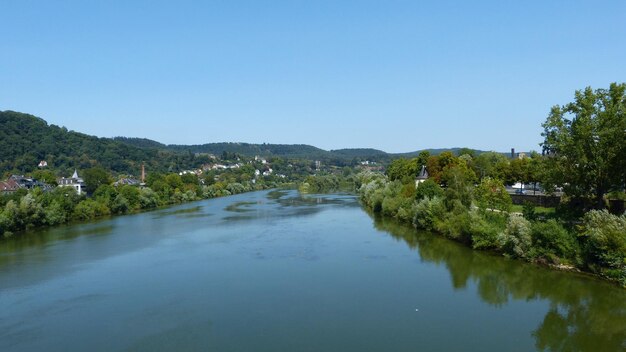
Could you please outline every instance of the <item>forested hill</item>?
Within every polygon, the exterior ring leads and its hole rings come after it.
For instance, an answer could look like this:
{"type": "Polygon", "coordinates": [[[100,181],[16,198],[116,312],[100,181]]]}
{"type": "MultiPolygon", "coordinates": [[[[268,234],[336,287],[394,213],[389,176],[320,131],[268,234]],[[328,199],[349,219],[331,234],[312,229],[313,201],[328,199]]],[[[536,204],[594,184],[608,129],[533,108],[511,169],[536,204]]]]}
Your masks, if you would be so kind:
{"type": "MultiPolygon", "coordinates": [[[[224,152],[240,154],[246,156],[278,157],[299,159],[318,160],[339,164],[343,164],[366,160],[386,163],[395,158],[402,157],[417,157],[422,150],[404,153],[388,153],[381,150],[370,148],[347,148],[327,151],[310,145],[300,144],[258,144],[227,142],[196,145],[165,145],[156,141],[143,138],[136,138],[116,137],[115,139],[134,146],[149,148],[157,148],[172,151],[196,153],[206,153],[218,156],[224,152]]],[[[464,148],[443,148],[439,149],[425,149],[432,155],[437,155],[445,151],[449,151],[456,154],[464,148]]],[[[483,152],[479,150],[471,150],[477,155],[483,152]]]]}
{"type": "Polygon", "coordinates": [[[40,161],[45,160],[49,168],[54,170],[58,173],[71,175],[74,168],[81,169],[99,166],[115,172],[138,174],[141,163],[145,162],[147,167],[153,170],[162,170],[177,162],[188,163],[185,159],[186,155],[178,156],[171,152],[160,151],[156,149],[140,148],[108,138],[100,138],[68,130],[64,127],[49,125],[43,119],[27,114],[10,111],[0,111],[0,172],[28,173],[36,169],[40,161]]]}
{"type": "Polygon", "coordinates": [[[329,152],[310,145],[298,144],[289,145],[283,144],[264,144],[234,143],[209,143],[200,145],[168,145],[168,149],[180,151],[190,151],[196,153],[209,153],[219,155],[225,151],[229,153],[235,153],[248,156],[266,156],[264,157],[276,156],[290,158],[312,159],[319,158],[325,158],[331,156],[329,152]]]}
{"type": "Polygon", "coordinates": [[[127,137],[114,137],[113,140],[117,141],[137,147],[142,148],[165,149],[168,147],[166,145],[156,141],[145,138],[127,137]]]}
{"type": "MultiPolygon", "coordinates": [[[[27,114],[11,111],[0,111],[0,173],[28,173],[36,169],[39,162],[44,159],[50,168],[60,175],[71,173],[74,168],[81,169],[99,166],[117,173],[138,174],[142,162],[152,171],[175,171],[197,167],[208,161],[207,153],[220,157],[224,153],[246,156],[278,157],[292,159],[319,160],[324,163],[338,166],[349,165],[366,160],[385,163],[395,158],[416,156],[420,151],[400,154],[391,154],[377,149],[365,148],[343,149],[327,151],[310,145],[298,144],[289,145],[281,144],[219,143],[211,143],[199,145],[167,145],[145,138],[132,138],[126,137],[102,138],[68,130],[64,127],[48,124],[43,119],[27,114]]],[[[430,149],[430,154],[438,154],[446,150],[455,151],[455,149],[430,149]]]]}
{"type": "Polygon", "coordinates": [[[337,155],[341,155],[352,158],[378,158],[382,157],[383,158],[387,158],[391,156],[391,154],[380,150],[369,148],[349,148],[347,149],[343,149],[331,150],[330,152],[337,155]]]}

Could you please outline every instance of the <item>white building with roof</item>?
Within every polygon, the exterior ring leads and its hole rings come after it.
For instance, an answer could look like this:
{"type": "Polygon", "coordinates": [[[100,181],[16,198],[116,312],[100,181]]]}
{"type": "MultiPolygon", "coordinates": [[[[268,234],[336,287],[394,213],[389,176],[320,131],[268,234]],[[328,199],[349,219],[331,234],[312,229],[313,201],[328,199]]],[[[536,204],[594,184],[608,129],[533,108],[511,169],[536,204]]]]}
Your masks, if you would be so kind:
{"type": "Polygon", "coordinates": [[[84,180],[78,176],[78,175],[76,168],[73,174],[70,178],[66,178],[64,177],[58,180],[58,183],[59,187],[74,187],[74,188],[77,192],[78,195],[82,194],[82,190],[85,186],[84,180]]]}
{"type": "Polygon", "coordinates": [[[415,181],[415,186],[418,187],[420,183],[421,183],[427,180],[429,176],[425,166],[423,164],[421,168],[421,169],[415,181]]]}

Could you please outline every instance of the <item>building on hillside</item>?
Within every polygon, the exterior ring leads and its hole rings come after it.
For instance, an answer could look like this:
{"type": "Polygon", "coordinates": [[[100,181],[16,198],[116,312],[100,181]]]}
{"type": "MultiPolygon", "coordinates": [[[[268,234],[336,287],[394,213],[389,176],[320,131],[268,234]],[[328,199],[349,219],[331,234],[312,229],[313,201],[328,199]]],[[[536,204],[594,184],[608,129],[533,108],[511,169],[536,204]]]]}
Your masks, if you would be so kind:
{"type": "Polygon", "coordinates": [[[421,169],[415,181],[415,185],[416,187],[421,183],[427,180],[429,176],[425,166],[423,165],[422,165],[421,169]]]}
{"type": "Polygon", "coordinates": [[[48,166],[48,164],[45,160],[41,160],[38,165],[39,168],[44,168],[48,166]]]}
{"type": "Polygon", "coordinates": [[[136,179],[131,177],[126,177],[128,178],[121,178],[113,184],[116,187],[123,185],[140,186],[141,182],[140,181],[136,179]]]}
{"type": "Polygon", "coordinates": [[[31,178],[28,178],[23,175],[11,175],[8,180],[9,181],[14,181],[18,186],[18,188],[21,188],[29,190],[32,189],[37,186],[38,183],[39,182],[31,178]]]}
{"type": "Polygon", "coordinates": [[[79,195],[83,193],[83,189],[85,186],[83,179],[78,176],[77,170],[75,170],[73,174],[70,178],[66,178],[64,177],[58,180],[58,183],[59,187],[72,187],[76,190],[79,195]]]}
{"type": "Polygon", "coordinates": [[[19,188],[23,188],[29,190],[31,190],[37,187],[42,189],[47,190],[51,189],[51,186],[41,181],[39,181],[33,178],[29,178],[22,175],[13,175],[8,179],[13,181],[17,184],[19,188]]]}
{"type": "Polygon", "coordinates": [[[10,194],[16,191],[20,188],[18,184],[13,180],[11,179],[6,180],[8,181],[0,181],[0,193],[3,194],[10,194]]]}
{"type": "Polygon", "coordinates": [[[32,178],[25,177],[24,175],[12,175],[5,181],[0,182],[0,192],[3,194],[9,194],[18,190],[18,189],[22,189],[31,190],[35,188],[40,188],[45,191],[49,190],[53,187],[45,183],[32,178]]]}

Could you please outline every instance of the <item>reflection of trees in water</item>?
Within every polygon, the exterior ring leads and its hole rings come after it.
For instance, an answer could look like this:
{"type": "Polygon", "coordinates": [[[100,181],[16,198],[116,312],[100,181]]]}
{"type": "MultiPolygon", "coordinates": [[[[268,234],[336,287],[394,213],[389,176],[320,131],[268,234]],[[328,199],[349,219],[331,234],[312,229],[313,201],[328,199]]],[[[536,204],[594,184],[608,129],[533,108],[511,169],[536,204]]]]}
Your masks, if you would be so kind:
{"type": "Polygon", "coordinates": [[[402,240],[411,248],[417,250],[423,261],[444,265],[450,273],[452,284],[455,289],[466,288],[469,281],[475,282],[479,297],[487,303],[496,306],[503,306],[511,300],[549,300],[550,308],[540,325],[532,333],[537,348],[541,350],[560,351],[623,351],[626,347],[626,291],[608,283],[570,273],[565,273],[525,263],[507,259],[484,252],[478,252],[438,236],[425,232],[419,232],[407,225],[376,217],[374,221],[376,228],[389,233],[392,237],[402,240]]]}
{"type": "Polygon", "coordinates": [[[1,241],[0,246],[0,265],[12,264],[21,260],[23,258],[17,253],[34,248],[40,249],[44,248],[54,241],[73,239],[87,234],[96,235],[106,235],[114,231],[115,225],[109,222],[105,223],[94,222],[90,224],[79,224],[72,226],[61,225],[57,227],[35,230],[31,233],[25,235],[17,236],[1,241]]]}

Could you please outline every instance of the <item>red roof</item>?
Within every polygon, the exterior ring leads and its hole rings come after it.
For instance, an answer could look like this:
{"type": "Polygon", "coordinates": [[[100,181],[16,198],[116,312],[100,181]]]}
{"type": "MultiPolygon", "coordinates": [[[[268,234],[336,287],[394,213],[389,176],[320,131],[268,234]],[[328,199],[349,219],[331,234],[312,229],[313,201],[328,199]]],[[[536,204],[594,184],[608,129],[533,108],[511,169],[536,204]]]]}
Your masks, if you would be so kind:
{"type": "Polygon", "coordinates": [[[11,179],[10,179],[6,181],[0,181],[0,191],[5,191],[3,192],[11,191],[15,191],[20,188],[19,187],[19,186],[15,180],[11,179]]]}

